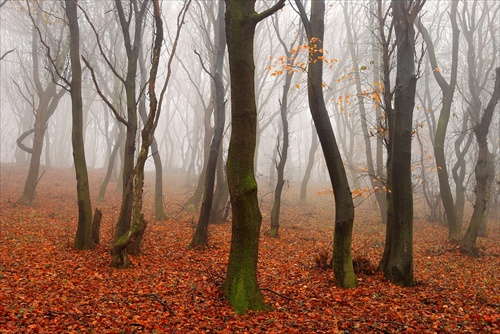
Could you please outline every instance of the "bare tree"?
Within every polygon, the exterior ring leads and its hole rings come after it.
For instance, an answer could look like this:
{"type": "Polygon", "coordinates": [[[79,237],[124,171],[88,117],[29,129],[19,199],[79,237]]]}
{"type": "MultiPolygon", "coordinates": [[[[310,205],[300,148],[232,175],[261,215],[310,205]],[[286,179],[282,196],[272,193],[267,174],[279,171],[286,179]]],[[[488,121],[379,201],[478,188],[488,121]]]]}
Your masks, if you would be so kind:
{"type": "Polygon", "coordinates": [[[310,110],[323,151],[335,198],[335,216],[334,241],[332,263],[335,275],[335,281],[338,286],[345,288],[351,288],[357,285],[352,262],[352,230],[354,219],[354,206],[345,169],[325,104],[323,92],[323,49],[325,4],[324,0],[312,2],[310,18],[308,18],[304,7],[300,0],[295,0],[309,41],[308,88],[308,97],[310,110]]]}

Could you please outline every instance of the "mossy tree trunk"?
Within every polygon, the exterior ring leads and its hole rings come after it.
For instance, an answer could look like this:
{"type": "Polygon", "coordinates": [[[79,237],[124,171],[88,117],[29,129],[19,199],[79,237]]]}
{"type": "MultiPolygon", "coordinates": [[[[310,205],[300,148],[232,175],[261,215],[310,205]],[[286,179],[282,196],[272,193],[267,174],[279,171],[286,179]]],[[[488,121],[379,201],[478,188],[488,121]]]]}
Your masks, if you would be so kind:
{"type": "Polygon", "coordinates": [[[74,245],[76,249],[91,249],[95,246],[92,233],[93,222],[92,215],[92,208],[90,196],[88,175],[84,148],[83,121],[82,84],[82,69],[80,59],[80,37],[77,10],[78,0],[65,0],[65,9],[69,24],[70,38],[70,51],[71,79],[70,90],[72,105],[72,141],[74,164],[77,182],[78,222],[74,245]]]}
{"type": "MultiPolygon", "coordinates": [[[[125,12],[121,1],[115,0],[116,8],[124,41],[124,45],[127,57],[126,77],[120,79],[123,83],[125,88],[127,115],[126,120],[121,118],[122,123],[126,126],[126,132],[122,171],[122,179],[123,189],[121,206],[114,236],[114,244],[119,243],[120,238],[129,230],[132,218],[132,212],[134,187],[134,183],[131,179],[134,173],[134,166],[136,147],[136,138],[138,121],[137,116],[136,80],[138,65],[139,51],[142,46],[142,38],[144,25],[143,22],[146,14],[149,1],[131,0],[130,11],[130,16],[125,12]],[[132,38],[130,28],[132,18],[134,21],[133,37],[132,38]]],[[[119,117],[117,112],[115,110],[115,116],[119,117]]],[[[137,249],[132,251],[137,252],[137,249]]]]}
{"type": "Polygon", "coordinates": [[[128,259],[128,254],[130,246],[142,237],[146,227],[146,222],[142,213],[144,177],[144,168],[148,155],[149,149],[153,141],[161,112],[162,101],[171,76],[171,64],[175,54],[180,34],[181,28],[184,23],[185,16],[191,2],[191,0],[185,0],[184,5],[179,14],[177,21],[177,31],[173,43],[167,65],[167,72],[165,81],[158,101],[155,89],[163,39],[163,23],[162,21],[159,0],[152,0],[153,4],[153,13],[156,31],[152,53],[152,65],[149,73],[148,86],[148,92],[150,100],[148,116],[141,132],[141,147],[133,173],[126,185],[125,192],[131,192],[133,197],[133,202],[131,216],[131,224],[128,230],[119,237],[115,239],[112,250],[113,257],[111,265],[118,268],[128,267],[130,263],[128,259]],[[134,183],[132,192],[132,183],[134,183]]]}
{"type": "Polygon", "coordinates": [[[311,6],[311,15],[309,20],[301,1],[295,0],[309,40],[310,58],[308,69],[308,96],[310,110],[323,151],[335,198],[335,222],[332,264],[334,269],[336,285],[345,288],[351,288],[357,285],[352,262],[352,230],[354,219],[354,206],[346,173],[324,100],[323,89],[323,49],[325,4],[324,0],[312,1],[311,6]]]}
{"type": "Polygon", "coordinates": [[[232,231],[231,244],[226,279],[223,285],[223,292],[236,313],[245,313],[249,310],[262,310],[268,308],[265,303],[257,281],[258,248],[262,216],[258,205],[257,188],[254,171],[254,156],[256,144],[257,114],[255,96],[254,36],[256,24],[284,6],[286,0],[280,0],[270,8],[260,13],[255,12],[255,0],[226,0],[226,34],[229,58],[231,85],[231,105],[232,129],[226,170],[232,209],[232,231]]]}

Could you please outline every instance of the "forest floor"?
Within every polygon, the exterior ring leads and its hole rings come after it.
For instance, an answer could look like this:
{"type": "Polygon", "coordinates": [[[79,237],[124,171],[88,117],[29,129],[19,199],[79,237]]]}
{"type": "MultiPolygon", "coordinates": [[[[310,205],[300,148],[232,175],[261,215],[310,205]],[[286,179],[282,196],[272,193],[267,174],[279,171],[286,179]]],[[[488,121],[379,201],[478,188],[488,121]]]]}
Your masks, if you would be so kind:
{"type": "MultiPolygon", "coordinates": [[[[470,258],[461,254],[456,247],[448,243],[446,227],[425,222],[425,208],[416,206],[415,215],[414,242],[414,273],[418,284],[410,289],[391,285],[375,268],[383,252],[385,228],[380,224],[375,206],[367,200],[357,209],[353,240],[353,255],[356,260],[358,288],[345,290],[334,287],[333,269],[320,267],[321,254],[330,253],[333,233],[332,195],[319,194],[321,184],[309,192],[309,205],[300,206],[297,201],[298,187],[290,185],[285,191],[279,240],[267,237],[271,195],[263,195],[263,223],[260,247],[259,282],[266,301],[274,310],[265,312],[250,312],[247,316],[235,315],[219,291],[225,275],[230,239],[230,222],[210,227],[209,247],[201,249],[187,249],[197,218],[195,213],[182,212],[183,206],[192,189],[184,187],[181,175],[166,175],[165,201],[169,218],[165,221],[154,221],[151,180],[146,186],[145,216],[149,223],[141,256],[132,258],[133,268],[120,270],[111,268],[110,243],[118,214],[120,197],[115,183],[109,184],[106,202],[93,201],[93,206],[102,209],[101,243],[92,251],[75,251],[72,246],[77,220],[75,193],[76,183],[72,169],[48,169],[41,177],[34,206],[28,207],[14,204],[21,194],[28,166],[2,164],[0,171],[0,333],[9,333],[280,333],[387,333],[400,332],[433,333],[460,332],[465,333],[500,332],[500,223],[498,217],[489,221],[489,238],[480,238],[478,242],[483,254],[478,258],[470,258]]],[[[93,199],[97,194],[104,170],[90,170],[93,199]]]]}

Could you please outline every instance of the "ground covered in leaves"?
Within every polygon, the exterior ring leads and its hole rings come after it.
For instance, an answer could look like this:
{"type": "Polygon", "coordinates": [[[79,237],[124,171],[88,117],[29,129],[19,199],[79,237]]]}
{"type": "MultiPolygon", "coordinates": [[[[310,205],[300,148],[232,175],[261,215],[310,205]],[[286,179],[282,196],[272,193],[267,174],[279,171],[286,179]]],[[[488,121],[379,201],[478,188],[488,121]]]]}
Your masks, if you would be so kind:
{"type": "MultiPolygon", "coordinates": [[[[454,246],[446,242],[447,231],[443,227],[425,222],[425,208],[416,209],[414,243],[416,288],[403,288],[391,285],[375,269],[383,250],[384,228],[378,221],[375,207],[367,201],[357,210],[353,246],[359,287],[345,291],[334,286],[333,271],[323,265],[331,249],[333,226],[332,198],[328,195],[318,195],[316,189],[309,194],[310,204],[300,207],[296,200],[298,189],[292,185],[288,188],[282,212],[281,239],[272,239],[264,235],[269,225],[270,195],[263,196],[263,221],[259,268],[259,282],[266,300],[273,310],[266,312],[250,312],[248,316],[235,315],[219,291],[224,279],[230,240],[230,222],[210,227],[210,246],[203,249],[186,249],[194,230],[197,214],[182,212],[182,207],[190,192],[179,175],[166,177],[165,202],[169,218],[165,221],[154,221],[153,216],[152,188],[147,185],[144,212],[149,223],[141,256],[133,258],[134,268],[123,270],[111,269],[110,242],[119,207],[119,194],[114,183],[110,183],[106,201],[92,203],[103,210],[101,244],[91,251],[76,251],[72,247],[77,215],[74,174],[71,169],[48,169],[39,181],[36,203],[31,207],[16,205],[27,173],[27,166],[1,165],[0,235],[0,333],[81,333],[260,333],[333,333],[374,332],[387,333],[411,331],[420,333],[469,332],[500,332],[500,224],[498,218],[490,220],[489,237],[478,240],[484,255],[475,259],[462,256],[454,246]]],[[[94,199],[104,171],[90,171],[94,199]]]]}

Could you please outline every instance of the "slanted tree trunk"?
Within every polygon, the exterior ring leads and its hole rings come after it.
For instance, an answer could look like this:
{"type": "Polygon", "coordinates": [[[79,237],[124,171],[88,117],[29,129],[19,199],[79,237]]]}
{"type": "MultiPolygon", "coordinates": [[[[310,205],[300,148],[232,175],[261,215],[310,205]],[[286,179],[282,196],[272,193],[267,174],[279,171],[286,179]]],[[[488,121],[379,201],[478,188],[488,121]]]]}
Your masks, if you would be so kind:
{"type": "Polygon", "coordinates": [[[476,186],[475,188],[476,196],[473,213],[466,233],[462,241],[461,250],[464,254],[471,256],[478,256],[478,250],[476,244],[477,237],[480,229],[487,206],[489,188],[487,183],[490,176],[492,161],[488,147],[487,137],[495,108],[500,98],[500,66],[496,70],[496,77],[494,91],[481,119],[480,123],[474,127],[474,132],[478,144],[479,150],[477,163],[475,169],[476,186]]]}
{"type": "Polygon", "coordinates": [[[95,246],[92,233],[93,222],[92,215],[92,210],[87,169],[84,146],[83,125],[82,81],[82,69],[80,59],[80,37],[77,12],[78,0],[65,0],[65,9],[69,24],[70,38],[71,85],[70,86],[70,91],[72,103],[72,141],[74,164],[77,182],[78,222],[74,245],[76,249],[91,249],[95,246]]]}
{"type": "Polygon", "coordinates": [[[459,40],[460,31],[457,22],[457,11],[458,1],[452,1],[450,15],[453,34],[452,49],[452,57],[451,76],[449,82],[441,75],[437,61],[432,40],[430,35],[426,28],[421,24],[418,25],[427,46],[429,58],[433,71],[434,76],[442,91],[442,97],[441,110],[436,130],[434,142],[434,153],[437,167],[440,192],[447,219],[449,229],[449,233],[448,237],[450,241],[457,242],[461,240],[461,233],[462,221],[458,219],[450,184],[448,169],[446,162],[445,149],[445,141],[455,89],[457,79],[459,40]]]}
{"type": "Polygon", "coordinates": [[[255,0],[226,0],[226,34],[229,58],[231,85],[231,114],[232,128],[226,169],[232,208],[232,235],[226,279],[222,287],[224,295],[229,301],[236,313],[245,313],[249,310],[262,310],[267,308],[257,282],[257,270],[259,237],[262,218],[259,208],[257,194],[257,185],[254,172],[254,157],[256,145],[257,114],[255,96],[254,34],[257,23],[275,12],[284,6],[286,0],[280,0],[270,8],[260,13],[255,12],[255,0]]]}
{"type": "Polygon", "coordinates": [[[397,68],[394,113],[389,124],[390,138],[391,143],[389,155],[388,175],[389,183],[388,190],[392,195],[388,209],[388,220],[386,230],[386,246],[384,250],[384,257],[387,261],[381,264],[381,268],[388,279],[394,284],[402,286],[414,286],[413,267],[413,194],[411,178],[411,150],[413,111],[414,107],[417,78],[415,72],[415,38],[414,21],[425,1],[418,1],[403,2],[392,0],[392,7],[394,27],[396,35],[397,55],[397,68]]]}
{"type": "MultiPolygon", "coordinates": [[[[115,244],[119,243],[120,238],[129,230],[132,217],[133,195],[134,182],[130,180],[134,172],[134,165],[136,149],[137,121],[136,81],[139,50],[142,45],[143,23],[149,1],[145,0],[142,3],[134,5],[134,16],[135,22],[134,37],[132,41],[129,29],[130,25],[127,22],[128,18],[123,9],[121,1],[115,0],[117,11],[124,40],[127,57],[127,67],[125,81],[125,88],[127,112],[126,127],[125,150],[123,160],[122,173],[123,193],[119,216],[115,231],[114,240],[115,244]]],[[[134,249],[131,253],[137,253],[139,249],[134,249]]]]}
{"type": "Polygon", "coordinates": [[[319,0],[311,2],[311,15],[309,21],[301,0],[295,0],[301,17],[306,30],[310,49],[308,71],[308,97],[310,110],[323,151],[335,198],[335,218],[334,239],[332,263],[334,269],[336,285],[345,288],[351,288],[357,285],[352,262],[352,230],[354,219],[354,206],[346,173],[324,100],[323,89],[323,51],[324,29],[325,0],[319,0]]]}

